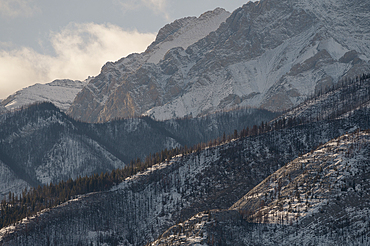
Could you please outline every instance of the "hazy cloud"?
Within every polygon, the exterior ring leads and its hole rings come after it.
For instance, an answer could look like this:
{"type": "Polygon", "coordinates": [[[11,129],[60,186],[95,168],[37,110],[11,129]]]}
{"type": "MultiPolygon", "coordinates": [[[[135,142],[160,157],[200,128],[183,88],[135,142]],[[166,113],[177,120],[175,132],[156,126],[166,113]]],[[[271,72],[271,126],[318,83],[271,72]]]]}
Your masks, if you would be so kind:
{"type": "Polygon", "coordinates": [[[0,51],[0,98],[3,98],[28,85],[39,82],[50,82],[56,78],[85,79],[90,75],[94,76],[98,74],[103,64],[109,61],[114,61],[126,56],[133,52],[142,52],[155,38],[155,34],[151,33],[140,33],[136,31],[124,31],[119,27],[111,24],[101,25],[90,23],[85,24],[71,24],[66,27],[59,33],[52,33],[50,39],[53,48],[55,52],[55,56],[41,54],[30,48],[24,47],[20,49],[8,51],[0,51]]]}
{"type": "Polygon", "coordinates": [[[167,0],[114,0],[116,1],[116,3],[120,4],[123,9],[123,11],[127,11],[142,8],[144,7],[149,9],[157,13],[158,14],[163,14],[166,19],[169,20],[169,15],[167,9],[167,0]]]}
{"type": "Polygon", "coordinates": [[[0,0],[0,15],[7,17],[20,17],[18,16],[28,17],[32,16],[37,13],[41,11],[39,7],[34,3],[34,0],[0,0]]]}

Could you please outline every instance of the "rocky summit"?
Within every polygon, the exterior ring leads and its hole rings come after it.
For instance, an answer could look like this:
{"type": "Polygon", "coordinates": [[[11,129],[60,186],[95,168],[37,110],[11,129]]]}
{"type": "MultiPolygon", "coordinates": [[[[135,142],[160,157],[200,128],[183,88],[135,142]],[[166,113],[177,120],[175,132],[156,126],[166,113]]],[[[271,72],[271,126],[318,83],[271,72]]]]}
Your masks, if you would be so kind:
{"type": "Polygon", "coordinates": [[[258,2],[250,2],[239,8],[230,15],[221,9],[206,13],[198,18],[185,18],[169,24],[159,31],[156,41],[143,54],[133,54],[114,63],[107,63],[102,69],[101,74],[94,79],[78,94],[69,111],[72,116],[83,121],[102,122],[115,118],[148,115],[156,119],[167,119],[186,116],[199,116],[219,110],[241,106],[262,107],[271,110],[284,110],[303,101],[307,96],[333,86],[340,80],[370,71],[369,58],[369,18],[370,2],[362,0],[331,0],[319,1],[295,0],[291,1],[263,0],[258,2]]]}
{"type": "Polygon", "coordinates": [[[133,54],[116,62],[106,63],[100,74],[78,88],[70,81],[56,81],[44,87],[30,87],[0,103],[0,195],[4,198],[0,203],[0,245],[268,245],[370,245],[370,161],[370,73],[369,0],[263,0],[248,3],[231,13],[218,8],[200,16],[183,18],[163,27],[158,33],[156,40],[142,54],[133,54]],[[16,110],[10,108],[24,102],[28,93],[34,100],[45,91],[58,89],[72,88],[70,93],[59,94],[47,93],[49,101],[66,104],[38,103],[16,110]],[[76,97],[73,102],[64,99],[73,92],[76,97]]]}
{"type": "Polygon", "coordinates": [[[172,23],[165,26],[159,31],[155,41],[150,45],[144,53],[138,54],[132,54],[114,63],[110,62],[104,65],[100,73],[94,80],[90,82],[86,88],[79,93],[69,111],[74,118],[89,122],[103,122],[113,118],[140,116],[146,111],[158,105],[163,105],[165,101],[169,101],[181,94],[185,85],[183,80],[181,71],[189,71],[191,67],[189,59],[183,60],[183,57],[176,57],[178,53],[178,48],[182,52],[197,41],[205,37],[211,32],[216,31],[220,24],[226,20],[231,14],[220,7],[213,11],[207,12],[199,17],[189,17],[177,20],[172,23]]]}

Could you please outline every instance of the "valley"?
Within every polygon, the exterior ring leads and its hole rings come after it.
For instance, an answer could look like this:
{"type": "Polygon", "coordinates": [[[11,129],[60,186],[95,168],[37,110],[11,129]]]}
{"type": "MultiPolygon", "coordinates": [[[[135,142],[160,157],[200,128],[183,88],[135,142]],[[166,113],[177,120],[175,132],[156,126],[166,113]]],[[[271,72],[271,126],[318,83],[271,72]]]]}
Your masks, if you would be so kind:
{"type": "Polygon", "coordinates": [[[160,29],[155,40],[144,52],[131,54],[115,62],[107,62],[98,75],[82,81],[65,79],[26,87],[0,102],[0,194],[3,199],[0,205],[0,245],[214,245],[370,245],[369,157],[370,139],[370,63],[369,2],[364,0],[262,0],[245,4],[231,13],[218,7],[197,17],[186,17],[172,22],[160,29]]]}

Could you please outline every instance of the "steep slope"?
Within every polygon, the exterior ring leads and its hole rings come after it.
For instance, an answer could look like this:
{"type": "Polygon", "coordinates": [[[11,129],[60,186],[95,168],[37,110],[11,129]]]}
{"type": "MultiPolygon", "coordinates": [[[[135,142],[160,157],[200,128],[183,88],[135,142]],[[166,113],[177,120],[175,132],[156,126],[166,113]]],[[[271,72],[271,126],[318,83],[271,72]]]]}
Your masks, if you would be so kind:
{"type": "MultiPolygon", "coordinates": [[[[264,110],[244,109],[217,114],[203,118],[189,119],[180,119],[163,122],[158,122],[146,117],[135,119],[118,120],[103,124],[89,124],[76,121],[67,116],[53,105],[49,103],[38,104],[25,109],[4,115],[0,123],[0,159],[8,169],[12,170],[20,183],[25,182],[32,186],[57,182],[61,180],[110,171],[117,168],[122,168],[127,163],[138,158],[144,159],[148,155],[167,149],[183,146],[191,146],[221,137],[224,133],[228,135],[233,133],[235,129],[239,131],[245,127],[259,124],[263,121],[269,121],[277,115],[264,110]]],[[[12,186],[9,179],[0,179],[0,185],[4,185],[4,190],[0,189],[0,194],[6,194],[12,186]]],[[[13,191],[18,193],[21,189],[15,187],[13,191]]]]}
{"type": "MultiPolygon", "coordinates": [[[[370,212],[367,208],[370,197],[368,193],[370,173],[369,150],[370,146],[370,131],[363,132],[358,131],[354,133],[344,135],[325,144],[313,151],[289,163],[262,182],[231,207],[231,209],[248,212],[249,221],[258,222],[267,221],[271,223],[291,224],[298,219],[301,226],[306,227],[310,224],[310,230],[322,225],[317,225],[318,221],[330,224],[345,214],[347,218],[356,220],[359,218],[346,213],[349,212],[357,213],[368,218],[370,212]],[[314,213],[325,212],[326,220],[321,216],[314,213]],[[337,205],[347,202],[347,206],[341,207],[337,205]]],[[[369,227],[367,233],[370,233],[369,227]]]]}
{"type": "Polygon", "coordinates": [[[24,189],[27,188],[27,189],[32,186],[25,181],[25,180],[21,179],[6,165],[2,162],[0,160],[0,181],[1,179],[0,186],[1,196],[4,196],[3,197],[11,192],[13,192],[17,194],[21,194],[24,189]]]}
{"type": "Polygon", "coordinates": [[[0,115],[7,113],[8,111],[4,106],[0,105],[0,115]]]}
{"type": "MultiPolygon", "coordinates": [[[[110,62],[104,65],[99,75],[84,89],[77,96],[69,112],[74,118],[88,122],[102,122],[117,118],[140,116],[144,111],[138,113],[137,104],[143,105],[148,104],[145,108],[150,108],[152,104],[162,103],[160,98],[163,96],[163,90],[166,90],[168,99],[179,94],[181,89],[174,80],[169,89],[163,82],[159,84],[154,75],[147,74],[147,69],[158,67],[162,59],[168,58],[167,52],[174,47],[180,47],[182,50],[216,30],[223,21],[231,14],[220,7],[216,9],[205,13],[198,17],[190,17],[177,20],[172,23],[167,25],[160,30],[155,41],[148,47],[146,51],[140,54],[133,54],[114,63],[110,62]],[[140,74],[139,77],[132,79],[135,74],[140,74]]],[[[176,64],[170,64],[163,69],[165,73],[170,75],[175,73],[178,69],[176,64]]],[[[174,62],[184,63],[175,59],[174,62]]]]}
{"type": "Polygon", "coordinates": [[[195,17],[190,17],[177,20],[172,23],[167,25],[160,30],[155,41],[149,46],[145,53],[148,53],[149,57],[147,62],[150,63],[158,64],[160,60],[164,58],[167,51],[173,48],[179,47],[186,49],[191,45],[208,35],[211,32],[216,31],[220,24],[226,20],[230,15],[230,13],[220,8],[216,8],[215,10],[206,12],[197,18],[195,17]]]}
{"type": "MultiPolygon", "coordinates": [[[[19,224],[15,227],[3,228],[1,232],[4,245],[32,245],[36,242],[40,245],[45,245],[49,242],[57,242],[63,245],[79,244],[88,245],[92,243],[125,244],[142,245],[153,240],[172,225],[190,218],[195,214],[212,209],[228,209],[256,185],[285,164],[297,158],[300,153],[306,153],[320,144],[326,142],[358,127],[370,128],[369,109],[362,109],[353,112],[350,116],[341,119],[304,124],[293,127],[274,131],[233,141],[224,145],[204,149],[185,156],[177,156],[170,160],[124,181],[110,191],[89,194],[42,213],[30,221],[19,224]]],[[[226,217],[235,222],[233,214],[239,215],[236,220],[242,223],[238,211],[230,211],[231,215],[226,217]]],[[[235,232],[226,228],[230,235],[235,232]]]]}
{"type": "Polygon", "coordinates": [[[73,117],[86,121],[103,122],[116,117],[127,117],[145,114],[160,120],[190,115],[197,116],[223,109],[239,106],[260,106],[273,110],[283,110],[299,104],[308,96],[324,88],[333,86],[340,79],[370,71],[369,60],[369,31],[367,27],[370,22],[370,18],[367,14],[370,9],[369,1],[357,0],[355,4],[349,0],[308,1],[304,0],[285,1],[275,0],[263,0],[255,3],[251,2],[236,10],[232,14],[216,31],[210,33],[204,38],[186,48],[176,47],[168,51],[162,60],[157,64],[149,63],[142,57],[146,54],[134,54],[115,63],[109,63],[104,66],[100,75],[87,86],[77,97],[69,111],[73,117]]]}
{"type": "MultiPolygon", "coordinates": [[[[9,110],[18,109],[22,107],[27,106],[34,103],[41,102],[51,102],[59,108],[65,112],[71,105],[73,101],[76,96],[91,79],[91,78],[84,81],[62,80],[56,80],[50,83],[44,84],[36,84],[23,89],[11,95],[1,102],[0,103],[0,107],[4,107],[9,110]]],[[[1,115],[1,108],[0,113],[1,115]]]]}
{"type": "Polygon", "coordinates": [[[205,243],[216,245],[337,245],[368,245],[370,241],[370,208],[369,184],[370,174],[369,152],[370,148],[370,131],[358,132],[351,134],[346,134],[321,146],[314,151],[292,161],[267,178],[243,197],[227,211],[214,211],[200,213],[189,220],[171,228],[151,245],[199,245],[205,243]]]}
{"type": "MultiPolygon", "coordinates": [[[[34,105],[27,109],[8,114],[1,124],[0,131],[0,160],[6,167],[11,174],[21,183],[28,182],[22,189],[29,185],[33,186],[75,178],[79,176],[90,175],[104,171],[109,171],[115,168],[122,167],[126,164],[113,154],[101,143],[83,134],[78,134],[76,123],[68,118],[65,114],[60,112],[58,108],[49,103],[42,103],[44,104],[34,105]]],[[[10,186],[13,178],[11,180],[5,179],[1,179],[1,185],[4,187],[10,186]]],[[[0,191],[3,196],[10,188],[5,189],[0,191]]],[[[20,190],[18,186],[11,191],[16,192],[20,190]]]]}
{"type": "Polygon", "coordinates": [[[273,120],[276,122],[283,120],[286,122],[300,121],[304,122],[308,122],[333,119],[340,117],[344,114],[360,108],[366,108],[370,106],[370,74],[364,74],[361,76],[356,76],[356,78],[340,81],[336,86],[323,91],[307,100],[303,103],[294,108],[273,120]]]}

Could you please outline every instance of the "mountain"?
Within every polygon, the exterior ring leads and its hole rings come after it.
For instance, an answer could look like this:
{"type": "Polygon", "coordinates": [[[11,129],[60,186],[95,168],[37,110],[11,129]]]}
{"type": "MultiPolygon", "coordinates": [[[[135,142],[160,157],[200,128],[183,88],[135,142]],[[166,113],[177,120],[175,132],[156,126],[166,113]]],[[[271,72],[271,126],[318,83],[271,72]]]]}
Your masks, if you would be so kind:
{"type": "MultiPolygon", "coordinates": [[[[299,228],[307,228],[304,235],[300,232],[296,238],[290,238],[291,242],[285,242],[289,244],[295,240],[300,239],[307,244],[317,242],[324,244],[323,240],[337,242],[359,242],[365,238],[370,239],[370,225],[368,220],[370,213],[369,207],[370,198],[367,192],[369,188],[369,165],[370,131],[357,131],[351,134],[346,134],[325,144],[288,164],[258,185],[230,208],[236,210],[252,210],[249,220],[256,222],[263,220],[259,215],[264,215],[264,220],[276,224],[298,224],[299,228]],[[261,208],[262,199],[265,205],[261,208]],[[268,210],[268,215],[264,212],[268,210]]],[[[293,234],[294,230],[285,234],[293,234]]]]}
{"type": "Polygon", "coordinates": [[[100,75],[91,81],[77,96],[68,112],[72,117],[89,122],[103,122],[118,117],[129,117],[147,115],[160,120],[192,115],[194,117],[237,106],[246,106],[261,107],[272,110],[285,110],[302,102],[309,96],[334,85],[339,81],[370,71],[369,58],[369,31],[367,27],[370,23],[370,18],[367,14],[370,9],[370,3],[365,0],[326,0],[322,1],[294,0],[264,0],[257,2],[250,2],[234,11],[223,23],[218,10],[207,14],[208,18],[217,18],[221,25],[203,38],[188,46],[179,46],[177,41],[173,43],[175,47],[169,50],[161,60],[149,58],[154,50],[162,50],[163,40],[177,30],[183,40],[189,33],[181,31],[190,20],[186,19],[172,23],[161,30],[156,41],[143,54],[133,54],[114,63],[107,63],[102,69],[100,75]]]}
{"type": "MultiPolygon", "coordinates": [[[[189,17],[177,20],[159,30],[156,40],[150,45],[144,53],[138,54],[133,54],[114,63],[109,62],[103,66],[101,72],[87,88],[81,91],[77,96],[69,112],[74,118],[84,121],[91,122],[103,122],[109,119],[139,116],[143,113],[138,113],[135,104],[137,104],[136,100],[140,100],[142,104],[150,104],[146,107],[154,103],[161,103],[161,98],[164,90],[166,90],[167,96],[170,98],[179,94],[182,87],[177,87],[177,82],[173,81],[169,87],[163,83],[159,84],[156,79],[152,80],[153,75],[148,74],[148,69],[159,67],[163,58],[172,56],[167,52],[173,48],[179,47],[183,50],[217,29],[221,23],[225,21],[231,14],[224,9],[218,8],[213,11],[207,12],[198,17],[189,17]],[[141,73],[141,77],[131,75],[141,73]],[[135,91],[137,91],[136,95],[131,94],[135,91]],[[104,116],[100,111],[105,111],[104,116]],[[131,98],[134,97],[135,101],[131,98]]],[[[168,76],[175,73],[178,69],[176,64],[170,64],[164,69],[168,76]]],[[[177,61],[174,57],[173,62],[181,64],[184,61],[177,61]]],[[[182,69],[189,70],[190,68],[183,67],[182,69]]],[[[180,118],[185,115],[179,115],[180,118]]]]}
{"type": "MultiPolygon", "coordinates": [[[[294,243],[290,238],[303,239],[312,244],[316,242],[311,229],[302,226],[307,222],[298,222],[300,232],[296,229],[297,222],[293,221],[293,228],[289,223],[267,225],[248,220],[248,214],[255,214],[259,218],[258,210],[237,209],[235,204],[244,204],[249,195],[245,196],[249,191],[253,194],[266,184],[272,187],[277,178],[286,173],[285,178],[281,184],[291,197],[295,197],[294,204],[291,200],[292,213],[297,214],[298,205],[307,201],[306,192],[314,191],[314,197],[309,200],[314,218],[318,218],[315,223],[319,231],[316,238],[330,241],[331,225],[338,229],[332,236],[339,235],[338,240],[344,239],[366,241],[367,229],[354,231],[368,216],[366,194],[368,173],[367,166],[369,133],[355,130],[370,128],[370,108],[365,97],[361,107],[348,109],[335,117],[317,121],[313,116],[312,121],[280,122],[260,126],[245,137],[232,139],[223,144],[194,150],[191,154],[176,156],[128,178],[109,190],[82,195],[63,204],[44,211],[13,226],[4,228],[0,231],[3,245],[46,245],[51,243],[63,245],[79,244],[140,245],[153,241],[162,234],[159,240],[174,240],[163,242],[174,245],[181,240],[194,243],[202,238],[210,243],[224,240],[231,245],[236,245],[240,242],[258,244],[258,240],[267,229],[266,240],[294,243]],[[339,207],[351,201],[348,197],[353,196],[357,200],[361,190],[365,200],[348,204],[348,210],[334,210],[338,207],[323,207],[322,213],[316,210],[321,195],[329,194],[325,190],[332,177],[338,178],[338,186],[332,187],[333,198],[338,199],[338,187],[343,188],[344,180],[348,180],[347,192],[337,201],[341,201],[339,207]],[[289,194],[288,171],[292,180],[296,180],[301,197],[299,203],[297,196],[289,194]],[[314,216],[325,216],[331,208],[334,212],[326,219],[333,219],[335,223],[314,216]],[[307,160],[313,165],[301,168],[293,163],[303,162],[307,160]],[[176,230],[172,226],[183,222],[191,226],[176,230]],[[196,236],[192,237],[203,224],[207,227],[196,236]],[[349,188],[360,184],[356,194],[349,188]],[[355,218],[356,209],[364,213],[355,218]],[[318,176],[316,169],[320,170],[321,165],[323,170],[318,176]],[[338,174],[331,171],[335,167],[339,170],[338,174]],[[343,211],[347,212],[349,216],[342,217],[343,211]],[[271,182],[264,181],[268,176],[271,182]],[[351,237],[347,229],[351,229],[351,237]],[[283,241],[285,235],[289,239],[283,241]],[[336,211],[339,217],[334,217],[336,211]]],[[[279,206],[275,207],[276,201],[281,202],[274,192],[270,195],[271,188],[266,186],[268,190],[250,202],[257,205],[267,195],[266,205],[275,213],[279,206]]],[[[318,104],[326,97],[337,93],[329,92],[317,97],[318,104]]],[[[330,205],[336,201],[329,200],[321,205],[330,205]]],[[[285,198],[283,208],[289,209],[289,205],[285,198]]],[[[364,87],[369,85],[367,80],[361,83],[364,87]]],[[[358,99],[342,94],[349,99],[358,99]]],[[[303,207],[299,214],[306,213],[303,207]]]]}
{"type": "Polygon", "coordinates": [[[0,105],[0,115],[7,113],[8,111],[4,106],[0,105]]]}
{"type": "Polygon", "coordinates": [[[21,194],[24,189],[29,189],[31,186],[28,182],[20,178],[17,175],[9,166],[0,161],[0,181],[1,179],[0,186],[0,193],[3,197],[11,192],[18,194],[21,194]]]}
{"type": "Polygon", "coordinates": [[[67,115],[49,102],[0,115],[0,166],[5,183],[0,185],[5,192],[19,189],[21,185],[31,187],[31,192],[6,196],[1,203],[0,223],[4,226],[0,231],[0,245],[159,245],[257,245],[261,244],[306,245],[368,245],[370,240],[369,203],[369,134],[370,123],[370,78],[366,72],[368,68],[368,18],[369,3],[361,0],[313,0],[263,0],[257,3],[249,3],[238,9],[222,24],[187,47],[172,48],[160,59],[166,49],[164,44],[184,37],[203,25],[190,25],[202,19],[221,19],[221,8],[198,18],[185,18],[163,28],[152,47],[142,54],[134,54],[115,63],[108,63],[102,70],[77,96],[67,115]],[[238,110],[225,110],[249,104],[276,110],[296,106],[271,121],[272,112],[242,107],[238,110]],[[82,187],[95,187],[96,183],[103,188],[79,193],[71,192],[82,187]],[[67,180],[54,185],[37,186],[52,181],[67,180]],[[106,123],[85,123],[75,119],[97,121],[106,123]],[[126,168],[99,175],[120,166],[126,168]],[[49,196],[64,198],[54,203],[49,196]],[[114,182],[106,183],[107,177],[115,177],[114,182]],[[138,158],[150,160],[145,166],[138,158]],[[81,173],[94,176],[80,179],[81,173]],[[120,119],[132,115],[141,117],[120,119]],[[221,134],[232,131],[230,137],[221,134]],[[193,143],[198,143],[193,149],[188,147],[193,143]],[[252,126],[248,124],[263,121],[252,126]]]}
{"type": "Polygon", "coordinates": [[[356,133],[346,134],[325,144],[314,150],[290,162],[268,177],[227,210],[220,211],[207,211],[200,213],[188,220],[170,228],[160,238],[150,245],[201,245],[206,243],[216,245],[286,245],[308,245],[368,245],[370,241],[370,214],[369,177],[370,169],[369,163],[370,131],[357,131],[356,133]]]}
{"type": "Polygon", "coordinates": [[[0,122],[0,166],[3,170],[4,179],[0,179],[0,195],[4,195],[11,191],[19,195],[24,188],[64,181],[103,172],[109,172],[117,168],[121,168],[140,157],[143,161],[148,155],[181,146],[193,146],[202,142],[206,143],[225,134],[230,135],[236,130],[240,132],[245,127],[259,125],[262,121],[267,122],[277,115],[266,110],[248,109],[241,109],[201,118],[180,119],[161,122],[145,117],[134,119],[123,119],[101,124],[91,124],[75,121],[50,103],[41,103],[4,115],[0,122]]]}
{"type": "MultiPolygon", "coordinates": [[[[351,127],[347,130],[338,130],[343,133],[350,132],[328,142],[290,162],[268,177],[228,209],[207,210],[199,213],[189,219],[170,228],[150,245],[197,245],[201,244],[226,245],[296,245],[298,241],[300,245],[368,245],[370,241],[370,227],[368,206],[370,201],[368,194],[369,164],[368,152],[370,137],[370,131],[360,131],[360,129],[368,129],[368,125],[359,122],[369,122],[370,94],[367,74],[341,85],[337,88],[332,88],[322,95],[314,96],[286,113],[269,123],[276,128],[289,127],[306,122],[314,122],[321,130],[311,124],[310,131],[317,132],[318,135],[331,131],[325,126],[328,122],[343,121],[334,127],[351,127]]],[[[297,139],[314,140],[307,135],[303,134],[297,139]]]]}
{"type": "Polygon", "coordinates": [[[231,14],[225,10],[221,8],[216,8],[215,10],[206,12],[197,18],[195,17],[189,17],[177,20],[172,23],[165,26],[160,30],[157,36],[155,41],[148,47],[145,53],[149,53],[147,57],[145,57],[145,62],[157,64],[164,58],[167,52],[173,48],[180,47],[185,49],[199,40],[203,38],[212,32],[217,30],[221,23],[225,21],[231,14]]]}
{"type": "Polygon", "coordinates": [[[45,84],[36,84],[28,87],[16,92],[8,97],[0,103],[0,115],[1,113],[1,108],[5,107],[7,110],[11,110],[18,109],[22,107],[27,106],[34,103],[41,102],[51,102],[59,108],[65,112],[71,105],[78,92],[80,92],[83,88],[92,78],[88,78],[88,79],[84,81],[72,80],[54,80],[53,82],[45,84]]]}
{"type": "Polygon", "coordinates": [[[76,122],[69,118],[51,103],[34,104],[25,109],[6,114],[0,123],[0,163],[4,172],[2,175],[7,175],[8,178],[1,179],[0,186],[2,187],[0,195],[4,195],[10,191],[20,194],[23,189],[27,187],[34,187],[72,178],[74,179],[80,176],[109,171],[126,165],[120,158],[113,154],[101,143],[82,133],[80,128],[76,122]]]}

